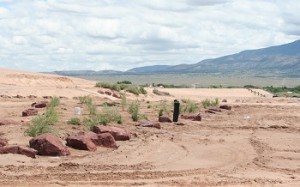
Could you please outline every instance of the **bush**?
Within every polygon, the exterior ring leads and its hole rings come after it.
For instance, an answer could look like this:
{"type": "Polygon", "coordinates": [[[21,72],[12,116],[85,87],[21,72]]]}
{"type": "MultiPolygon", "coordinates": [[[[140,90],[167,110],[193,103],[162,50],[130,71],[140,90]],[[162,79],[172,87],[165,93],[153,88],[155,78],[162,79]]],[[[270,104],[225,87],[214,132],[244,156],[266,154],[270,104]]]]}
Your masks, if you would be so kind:
{"type": "Polygon", "coordinates": [[[213,107],[214,107],[219,105],[219,101],[218,98],[215,98],[215,100],[205,99],[205,100],[201,102],[204,108],[213,107]]]}
{"type": "Polygon", "coordinates": [[[80,104],[91,104],[92,102],[92,98],[88,96],[80,96],[79,98],[80,104]]]}
{"type": "Polygon", "coordinates": [[[196,112],[199,108],[197,104],[198,103],[195,103],[192,101],[188,99],[187,101],[186,99],[186,103],[183,109],[183,112],[191,113],[196,112]]]}
{"type": "Polygon", "coordinates": [[[144,87],[140,87],[139,91],[140,91],[141,94],[146,95],[147,93],[147,92],[144,87]]]}
{"type": "Polygon", "coordinates": [[[60,99],[58,97],[54,96],[51,100],[48,106],[48,107],[52,108],[53,107],[57,107],[60,103],[60,99]]]}
{"type": "Polygon", "coordinates": [[[170,113],[169,107],[167,106],[167,102],[168,101],[164,100],[159,102],[161,103],[158,105],[159,109],[158,116],[159,114],[159,117],[165,114],[169,115],[170,113]]]}
{"type": "Polygon", "coordinates": [[[86,118],[83,120],[83,123],[90,129],[94,128],[93,127],[93,126],[100,125],[107,125],[109,122],[108,118],[104,115],[100,114],[97,114],[94,118],[90,119],[86,118]]]}
{"type": "Polygon", "coordinates": [[[33,118],[30,126],[29,127],[25,132],[26,135],[33,137],[46,133],[53,133],[56,131],[50,127],[47,123],[44,116],[38,116],[34,118],[33,118]]]}
{"type": "Polygon", "coordinates": [[[130,93],[134,94],[138,96],[140,93],[139,87],[135,85],[130,85],[126,88],[126,92],[127,91],[130,93]]]}
{"type": "Polygon", "coordinates": [[[119,112],[116,107],[112,107],[104,106],[103,113],[102,115],[106,117],[108,121],[108,123],[111,122],[115,122],[119,124],[122,124],[122,117],[120,113],[119,112]]]}
{"type": "Polygon", "coordinates": [[[110,89],[112,88],[112,84],[104,82],[97,82],[96,85],[96,87],[100,87],[110,89]]]}
{"type": "Polygon", "coordinates": [[[52,125],[58,122],[58,114],[56,110],[56,108],[59,104],[59,98],[57,97],[53,97],[51,100],[46,112],[45,113],[42,117],[42,115],[39,115],[33,118],[31,122],[31,124],[25,132],[28,136],[34,137],[44,133],[52,133],[56,131],[49,126],[52,125]]]}
{"type": "Polygon", "coordinates": [[[70,118],[67,122],[67,124],[76,125],[80,125],[80,119],[76,117],[72,118],[70,118]]]}
{"type": "Polygon", "coordinates": [[[127,80],[123,80],[125,81],[118,81],[117,84],[131,84],[133,83],[127,80]]]}
{"type": "Polygon", "coordinates": [[[135,101],[131,103],[129,107],[128,111],[131,115],[132,120],[134,121],[138,121],[139,117],[139,102],[137,101],[135,101]]]}

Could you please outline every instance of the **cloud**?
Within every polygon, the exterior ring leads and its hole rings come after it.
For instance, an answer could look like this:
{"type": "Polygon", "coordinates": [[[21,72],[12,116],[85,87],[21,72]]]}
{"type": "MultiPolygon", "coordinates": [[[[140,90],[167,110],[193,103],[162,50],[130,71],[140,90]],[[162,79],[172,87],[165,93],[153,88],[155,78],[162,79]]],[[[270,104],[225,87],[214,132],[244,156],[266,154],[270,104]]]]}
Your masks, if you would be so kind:
{"type": "Polygon", "coordinates": [[[82,69],[89,69],[98,70],[107,69],[126,70],[130,68],[147,65],[162,64],[170,64],[195,63],[203,59],[217,57],[245,50],[277,45],[293,41],[300,38],[300,15],[299,11],[300,6],[297,0],[278,1],[256,0],[175,0],[171,2],[166,0],[155,0],[151,1],[145,0],[134,1],[116,0],[40,0],[24,1],[0,0],[0,66],[4,67],[36,71],[42,71],[82,69]]]}

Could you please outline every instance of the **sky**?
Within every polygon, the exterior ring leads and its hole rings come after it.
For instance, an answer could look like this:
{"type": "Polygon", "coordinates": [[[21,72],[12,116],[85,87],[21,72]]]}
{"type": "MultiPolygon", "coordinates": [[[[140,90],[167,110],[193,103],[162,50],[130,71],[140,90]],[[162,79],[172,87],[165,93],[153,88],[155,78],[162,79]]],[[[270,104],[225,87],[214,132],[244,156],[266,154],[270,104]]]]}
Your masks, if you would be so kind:
{"type": "Polygon", "coordinates": [[[300,0],[0,0],[0,67],[13,69],[34,71],[77,70],[118,70],[125,71],[131,68],[152,65],[165,65],[192,64],[208,58],[214,58],[239,52],[244,50],[260,48],[287,43],[300,39],[300,0]]]}

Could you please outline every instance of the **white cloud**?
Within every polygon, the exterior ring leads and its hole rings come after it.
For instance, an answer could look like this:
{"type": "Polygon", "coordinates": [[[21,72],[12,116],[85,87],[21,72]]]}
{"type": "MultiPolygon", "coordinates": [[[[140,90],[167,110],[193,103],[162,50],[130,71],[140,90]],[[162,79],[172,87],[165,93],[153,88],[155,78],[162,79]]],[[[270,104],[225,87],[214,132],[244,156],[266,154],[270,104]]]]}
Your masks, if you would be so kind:
{"type": "Polygon", "coordinates": [[[286,43],[298,39],[300,35],[300,3],[296,0],[199,0],[175,0],[171,2],[166,0],[135,0],[131,1],[117,0],[38,0],[26,1],[0,0],[0,66],[4,67],[38,71],[47,71],[63,69],[91,69],[95,70],[110,69],[125,70],[133,67],[156,64],[171,64],[194,63],[207,58],[211,58],[238,52],[244,50],[264,47],[286,43]]]}

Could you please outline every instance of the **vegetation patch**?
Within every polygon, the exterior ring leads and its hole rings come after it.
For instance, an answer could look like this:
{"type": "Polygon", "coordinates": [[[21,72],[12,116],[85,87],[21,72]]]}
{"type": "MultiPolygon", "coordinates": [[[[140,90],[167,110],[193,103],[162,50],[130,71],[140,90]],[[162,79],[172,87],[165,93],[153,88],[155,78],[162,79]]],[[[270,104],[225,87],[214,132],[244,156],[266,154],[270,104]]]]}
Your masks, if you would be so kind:
{"type": "Polygon", "coordinates": [[[202,106],[205,108],[211,107],[215,107],[219,105],[219,103],[220,103],[218,98],[213,99],[215,100],[206,99],[201,102],[202,106]]]}
{"type": "Polygon", "coordinates": [[[79,118],[75,117],[71,118],[67,121],[67,124],[74,125],[80,125],[80,123],[81,123],[79,118]]]}
{"type": "Polygon", "coordinates": [[[31,123],[27,130],[25,132],[26,135],[33,137],[37,136],[41,134],[48,133],[56,133],[56,130],[51,127],[51,125],[54,125],[58,120],[57,106],[59,106],[60,101],[58,97],[53,97],[50,102],[48,106],[47,110],[44,115],[39,115],[32,119],[31,123]]]}
{"type": "Polygon", "coordinates": [[[123,82],[119,82],[115,84],[114,84],[99,82],[96,83],[96,87],[100,87],[109,89],[117,91],[124,90],[125,90],[130,93],[137,95],[142,94],[147,94],[147,92],[144,88],[144,87],[132,84],[131,83],[130,81],[121,81],[123,82]]]}
{"type": "Polygon", "coordinates": [[[198,111],[199,109],[199,108],[198,104],[188,99],[183,101],[185,101],[184,103],[186,104],[182,107],[182,109],[183,107],[182,112],[187,113],[193,113],[198,111]]]}
{"type": "Polygon", "coordinates": [[[147,116],[143,114],[140,114],[140,105],[138,101],[136,100],[137,101],[133,101],[129,106],[128,111],[131,115],[132,120],[134,121],[138,121],[140,119],[147,119],[147,116]]]}
{"type": "Polygon", "coordinates": [[[300,85],[292,88],[284,87],[272,87],[274,86],[263,87],[263,89],[267,91],[277,95],[280,96],[285,96],[287,97],[298,96],[299,98],[300,94],[300,85]]]}

